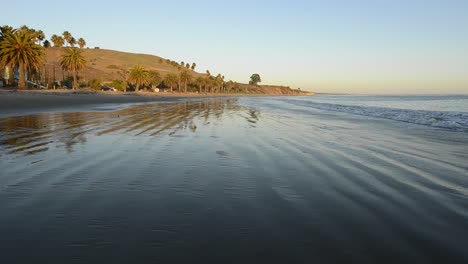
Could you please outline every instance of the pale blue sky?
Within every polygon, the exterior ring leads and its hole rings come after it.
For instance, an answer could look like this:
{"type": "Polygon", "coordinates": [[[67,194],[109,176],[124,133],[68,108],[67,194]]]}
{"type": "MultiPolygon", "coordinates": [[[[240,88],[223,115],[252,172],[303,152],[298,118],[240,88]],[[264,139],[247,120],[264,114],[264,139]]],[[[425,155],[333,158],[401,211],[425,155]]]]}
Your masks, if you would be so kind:
{"type": "Polygon", "coordinates": [[[48,36],[68,30],[76,37],[84,37],[90,46],[131,52],[152,54],[179,61],[197,62],[199,72],[208,69],[213,73],[222,73],[229,79],[246,83],[251,73],[259,73],[266,84],[280,84],[320,92],[372,93],[468,93],[468,0],[386,0],[246,1],[242,0],[226,2],[205,0],[189,1],[81,1],[70,2],[43,0],[39,1],[26,1],[22,8],[2,10],[0,23],[17,27],[24,24],[37,29],[42,29],[48,36]]]}

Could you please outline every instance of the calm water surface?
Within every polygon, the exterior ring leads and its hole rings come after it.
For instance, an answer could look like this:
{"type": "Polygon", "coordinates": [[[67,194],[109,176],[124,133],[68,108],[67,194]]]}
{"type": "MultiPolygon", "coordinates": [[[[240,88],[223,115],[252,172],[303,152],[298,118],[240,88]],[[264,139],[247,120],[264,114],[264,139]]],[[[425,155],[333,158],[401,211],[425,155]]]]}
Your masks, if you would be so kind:
{"type": "Polygon", "coordinates": [[[140,105],[117,111],[90,113],[52,113],[0,118],[0,263],[302,263],[466,263],[468,257],[468,133],[462,129],[443,128],[328,109],[298,102],[302,98],[241,98],[140,105]]]}

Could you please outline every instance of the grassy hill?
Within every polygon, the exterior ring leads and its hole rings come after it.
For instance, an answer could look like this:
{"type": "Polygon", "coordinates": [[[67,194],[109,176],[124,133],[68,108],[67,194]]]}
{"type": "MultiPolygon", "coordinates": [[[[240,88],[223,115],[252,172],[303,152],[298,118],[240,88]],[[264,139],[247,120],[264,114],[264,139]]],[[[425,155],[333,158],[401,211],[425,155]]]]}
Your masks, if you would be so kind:
{"type": "MultiPolygon", "coordinates": [[[[136,65],[143,65],[146,69],[159,71],[163,77],[169,73],[174,73],[179,74],[181,70],[180,66],[169,63],[163,58],[152,55],[131,53],[102,49],[83,49],[85,58],[88,61],[86,69],[80,72],[81,81],[89,81],[95,79],[99,79],[106,83],[120,78],[118,71],[121,69],[129,69],[136,65]]],[[[62,78],[68,76],[68,72],[62,71],[59,64],[60,58],[64,52],[64,48],[50,48],[45,49],[46,57],[46,73],[52,81],[55,75],[55,80],[62,80],[62,78]]],[[[254,86],[245,84],[241,84],[242,92],[253,94],[305,94],[307,93],[280,86],[254,86]]],[[[182,69],[189,70],[194,78],[201,76],[206,76],[206,74],[199,73],[183,67],[182,69]]]]}
{"type": "MultiPolygon", "coordinates": [[[[181,71],[176,67],[167,63],[166,64],[166,59],[153,55],[129,53],[111,50],[99,49],[83,49],[84,53],[83,53],[88,63],[87,67],[84,71],[80,72],[80,76],[87,81],[94,79],[100,79],[104,81],[111,81],[119,78],[118,72],[119,68],[128,69],[138,64],[143,65],[146,69],[157,70],[164,76],[168,73],[178,73],[181,71]]],[[[61,75],[61,70],[59,66],[60,57],[64,52],[62,48],[47,48],[46,53],[47,67],[49,72],[53,72],[53,67],[55,64],[57,76],[61,76],[57,74],[58,71],[61,75]]],[[[190,70],[193,76],[202,75],[190,70]]]]}

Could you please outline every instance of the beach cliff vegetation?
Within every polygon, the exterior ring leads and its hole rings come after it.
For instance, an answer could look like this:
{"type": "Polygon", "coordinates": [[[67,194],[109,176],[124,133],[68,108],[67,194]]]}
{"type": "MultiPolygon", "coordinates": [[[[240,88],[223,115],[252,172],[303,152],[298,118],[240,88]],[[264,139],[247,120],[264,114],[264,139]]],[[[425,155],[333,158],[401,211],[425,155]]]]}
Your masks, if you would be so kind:
{"type": "Polygon", "coordinates": [[[177,61],[152,55],[130,53],[98,48],[85,48],[89,44],[83,37],[77,38],[68,30],[60,34],[53,34],[48,40],[43,31],[32,29],[26,26],[16,29],[9,26],[1,26],[0,31],[0,72],[0,78],[5,78],[3,84],[21,89],[40,87],[51,89],[68,87],[75,89],[86,88],[101,89],[94,80],[101,80],[101,85],[111,85],[118,90],[124,92],[141,90],[184,93],[227,94],[303,94],[307,93],[284,86],[275,86],[259,85],[262,81],[259,74],[253,74],[247,84],[226,79],[223,74],[214,74],[209,70],[203,73],[195,71],[198,66],[196,62],[177,61]]]}

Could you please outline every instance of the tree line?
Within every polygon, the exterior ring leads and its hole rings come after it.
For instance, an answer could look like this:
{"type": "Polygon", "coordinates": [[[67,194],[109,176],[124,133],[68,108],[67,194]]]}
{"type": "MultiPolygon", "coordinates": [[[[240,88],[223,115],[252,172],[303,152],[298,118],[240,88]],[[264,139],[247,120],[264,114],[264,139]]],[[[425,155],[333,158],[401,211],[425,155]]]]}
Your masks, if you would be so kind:
{"type": "MultiPolygon", "coordinates": [[[[75,39],[70,32],[66,31],[63,31],[62,36],[53,34],[49,40],[53,43],[54,47],[64,47],[67,43],[69,47],[75,47],[75,45],[78,45],[81,49],[85,47],[86,46],[86,42],[83,38],[79,38],[78,40],[75,39]]],[[[43,44],[45,48],[51,47],[51,45],[49,41],[45,40],[43,44]]]]}
{"type": "MultiPolygon", "coordinates": [[[[44,49],[52,47],[50,41],[46,39],[45,35],[42,30],[37,30],[24,26],[16,29],[7,25],[0,27],[0,70],[8,66],[10,70],[7,83],[14,85],[14,70],[19,74],[18,89],[26,89],[26,73],[33,74],[38,71],[40,67],[44,66],[45,62],[45,56],[44,49]]],[[[86,42],[83,38],[75,39],[70,32],[66,31],[60,36],[54,35],[50,38],[55,47],[63,47],[68,44],[65,53],[62,57],[60,63],[63,69],[67,70],[73,73],[74,81],[74,85],[77,86],[77,72],[86,66],[86,62],[82,56],[80,51],[74,49],[77,44],[81,50],[86,46],[86,42]]]]}
{"type": "MultiPolygon", "coordinates": [[[[52,35],[49,42],[41,30],[37,30],[24,26],[16,29],[9,26],[1,26],[0,31],[0,69],[4,69],[7,65],[10,69],[15,69],[19,74],[18,89],[26,89],[26,72],[33,73],[45,64],[45,56],[44,49],[53,47],[64,48],[64,53],[60,58],[59,63],[62,69],[72,73],[72,87],[76,89],[83,85],[99,89],[102,84],[99,80],[93,80],[87,83],[79,83],[79,73],[88,66],[82,50],[86,45],[86,41],[82,37],[77,40],[67,30],[61,35],[52,35]]],[[[167,89],[171,92],[177,91],[181,92],[218,93],[245,92],[245,85],[231,81],[226,82],[224,76],[220,74],[214,76],[208,71],[203,75],[195,73],[196,63],[177,62],[167,59],[166,63],[178,69],[178,73],[171,72],[164,75],[157,71],[148,69],[141,65],[136,65],[129,69],[119,69],[118,73],[120,79],[112,81],[112,85],[125,92],[129,89],[140,91],[149,89],[154,91],[156,88],[167,89]]],[[[256,86],[261,82],[260,74],[252,74],[249,84],[256,86]]],[[[14,84],[13,73],[9,73],[9,84],[14,84]]],[[[163,63],[163,59],[159,59],[159,63],[163,63]]]]}

